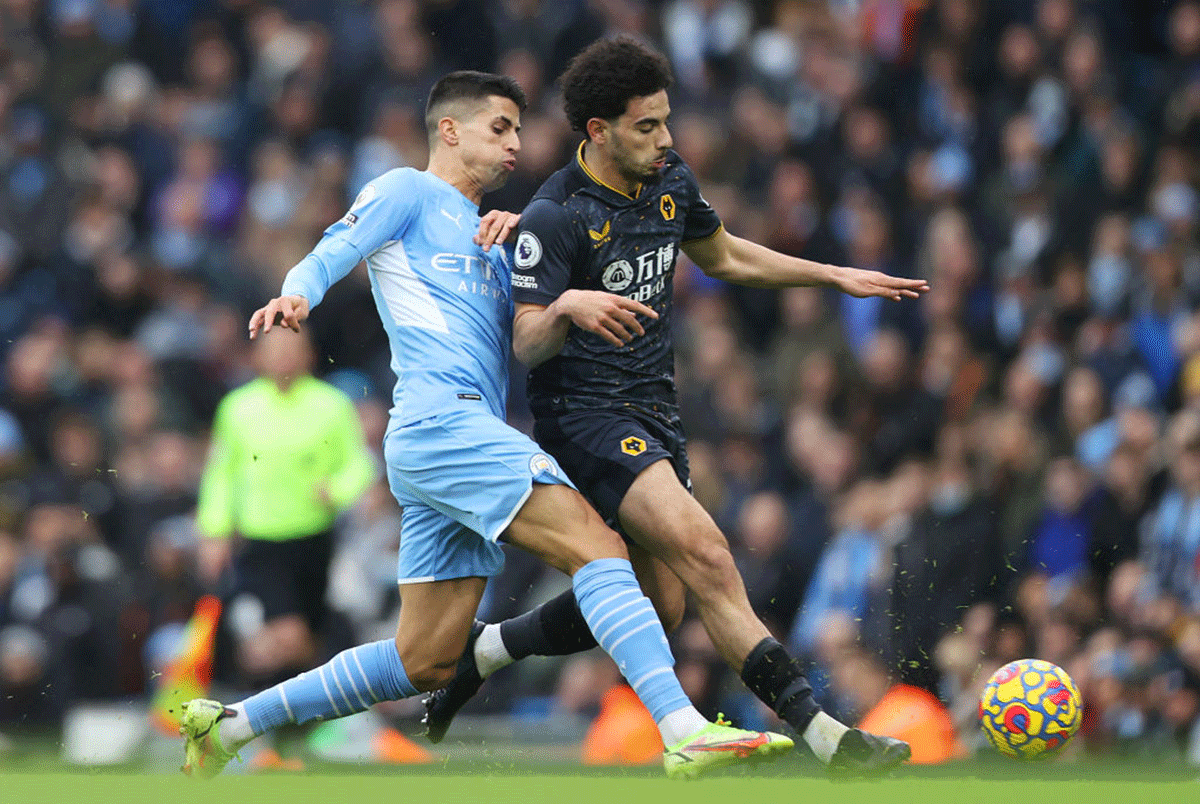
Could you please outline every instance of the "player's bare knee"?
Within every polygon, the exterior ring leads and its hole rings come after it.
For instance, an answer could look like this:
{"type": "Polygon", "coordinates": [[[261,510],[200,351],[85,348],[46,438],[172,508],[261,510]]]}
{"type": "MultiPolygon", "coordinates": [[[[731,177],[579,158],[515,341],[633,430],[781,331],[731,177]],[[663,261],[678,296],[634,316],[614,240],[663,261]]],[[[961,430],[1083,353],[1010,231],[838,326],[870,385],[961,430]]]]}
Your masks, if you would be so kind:
{"type": "Polygon", "coordinates": [[[437,659],[426,656],[414,658],[411,669],[405,662],[405,669],[411,683],[418,691],[425,692],[436,690],[446,686],[454,677],[458,661],[458,656],[451,659],[437,659]]]}
{"type": "Polygon", "coordinates": [[[581,496],[577,496],[578,509],[576,521],[572,523],[574,535],[565,542],[563,549],[568,553],[564,557],[569,565],[572,573],[592,561],[608,558],[619,558],[628,559],[628,552],[624,543],[619,535],[605,524],[600,516],[581,496]]]}
{"type": "Polygon", "coordinates": [[[592,561],[609,558],[620,558],[628,560],[628,551],[622,539],[617,533],[607,526],[597,516],[586,534],[577,540],[578,553],[577,557],[578,563],[577,569],[592,561]]]}

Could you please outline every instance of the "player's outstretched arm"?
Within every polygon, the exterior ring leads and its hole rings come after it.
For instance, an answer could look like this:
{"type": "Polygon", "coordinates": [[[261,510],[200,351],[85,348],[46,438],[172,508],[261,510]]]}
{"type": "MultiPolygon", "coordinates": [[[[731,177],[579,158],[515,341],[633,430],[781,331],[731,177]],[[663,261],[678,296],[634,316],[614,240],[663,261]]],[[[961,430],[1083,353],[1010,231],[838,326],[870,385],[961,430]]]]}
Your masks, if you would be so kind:
{"type": "Polygon", "coordinates": [[[602,291],[568,289],[548,306],[525,303],[517,304],[514,321],[514,352],[520,361],[532,368],[557,354],[562,348],[569,328],[572,323],[584,330],[594,333],[615,346],[623,346],[637,336],[644,335],[645,331],[637,316],[657,319],[658,315],[654,310],[635,300],[602,291]]]}
{"type": "Polygon", "coordinates": [[[917,298],[929,289],[928,281],[923,279],[914,279],[894,276],[878,271],[846,267],[831,266],[836,271],[832,286],[844,293],[860,298],[877,296],[899,301],[906,298],[917,298]]]}
{"type": "Polygon", "coordinates": [[[417,172],[410,169],[397,169],[384,174],[362,188],[347,214],[326,229],[321,239],[307,256],[290,269],[284,280],[279,296],[254,313],[249,323],[249,333],[252,340],[261,332],[268,332],[277,322],[296,331],[311,309],[319,304],[330,287],[348,274],[359,263],[389,241],[400,238],[416,212],[419,187],[414,184],[417,172]]]}
{"type": "Polygon", "coordinates": [[[269,332],[275,324],[286,326],[296,332],[300,332],[300,323],[307,319],[309,312],[309,302],[303,295],[284,295],[273,299],[253,314],[249,322],[249,336],[251,340],[255,339],[259,332],[269,332]]]}
{"type": "Polygon", "coordinates": [[[916,298],[930,288],[926,280],[891,276],[881,272],[848,267],[828,265],[782,254],[766,247],[732,235],[721,229],[711,237],[683,245],[684,251],[706,274],[732,283],[758,287],[829,286],[856,297],[879,296],[899,301],[905,298],[916,298]]]}

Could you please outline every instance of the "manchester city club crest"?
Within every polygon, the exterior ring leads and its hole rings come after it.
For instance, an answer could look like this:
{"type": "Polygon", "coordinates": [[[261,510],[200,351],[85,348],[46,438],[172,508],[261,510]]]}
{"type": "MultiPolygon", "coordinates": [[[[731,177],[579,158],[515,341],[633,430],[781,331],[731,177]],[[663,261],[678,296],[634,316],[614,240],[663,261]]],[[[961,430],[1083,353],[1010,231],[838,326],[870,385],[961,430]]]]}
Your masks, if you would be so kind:
{"type": "Polygon", "coordinates": [[[535,476],[544,473],[557,476],[557,472],[554,462],[546,455],[542,453],[534,454],[530,459],[529,466],[531,473],[535,476]]]}

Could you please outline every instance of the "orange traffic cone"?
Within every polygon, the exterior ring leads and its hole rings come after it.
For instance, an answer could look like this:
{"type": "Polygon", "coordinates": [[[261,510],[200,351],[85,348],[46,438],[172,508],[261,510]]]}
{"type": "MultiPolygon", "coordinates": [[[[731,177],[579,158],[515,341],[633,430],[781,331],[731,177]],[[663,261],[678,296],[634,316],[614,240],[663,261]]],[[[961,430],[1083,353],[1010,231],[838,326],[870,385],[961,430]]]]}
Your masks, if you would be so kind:
{"type": "Polygon", "coordinates": [[[912,751],[911,762],[915,764],[936,764],[964,757],[967,751],[958,738],[951,716],[943,704],[928,691],[912,686],[896,683],[884,696],[857,724],[860,729],[881,735],[902,739],[909,743],[912,751]]]}
{"type": "Polygon", "coordinates": [[[642,765],[660,761],[664,748],[658,728],[648,710],[630,687],[620,684],[609,689],[602,698],[600,712],[586,734],[582,749],[582,762],[591,765],[642,765]]]}
{"type": "Polygon", "coordinates": [[[284,758],[274,748],[266,747],[253,755],[249,763],[249,770],[254,773],[273,772],[279,771],[286,772],[301,772],[305,770],[304,762],[300,758],[294,757],[284,758]]]}
{"type": "Polygon", "coordinates": [[[394,764],[423,764],[432,762],[434,758],[431,753],[392,727],[385,727],[376,734],[373,741],[374,754],[377,761],[394,764]]]}

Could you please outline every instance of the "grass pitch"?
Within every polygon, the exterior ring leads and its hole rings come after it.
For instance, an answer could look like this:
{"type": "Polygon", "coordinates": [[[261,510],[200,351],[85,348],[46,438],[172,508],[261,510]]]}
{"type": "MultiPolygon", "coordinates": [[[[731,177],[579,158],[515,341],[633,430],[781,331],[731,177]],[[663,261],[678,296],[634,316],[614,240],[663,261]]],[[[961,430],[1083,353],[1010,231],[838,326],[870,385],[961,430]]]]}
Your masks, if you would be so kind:
{"type": "Polygon", "coordinates": [[[1194,771],[1176,766],[1133,766],[1054,763],[1027,765],[1012,763],[970,763],[933,769],[905,768],[889,779],[867,782],[836,782],[814,774],[813,768],[794,762],[750,772],[732,770],[730,774],[688,783],[667,781],[658,769],[616,769],[547,767],[532,763],[449,762],[443,765],[391,769],[321,766],[303,773],[224,777],[205,783],[166,773],[67,770],[60,766],[28,765],[15,770],[0,770],[0,802],[31,804],[131,804],[135,802],[224,804],[269,802],[339,804],[414,802],[421,804],[489,803],[536,804],[547,802],[570,804],[695,804],[752,802],[756,804],[925,804],[1053,802],[1057,804],[1175,804],[1200,803],[1200,784],[1194,771]]]}

